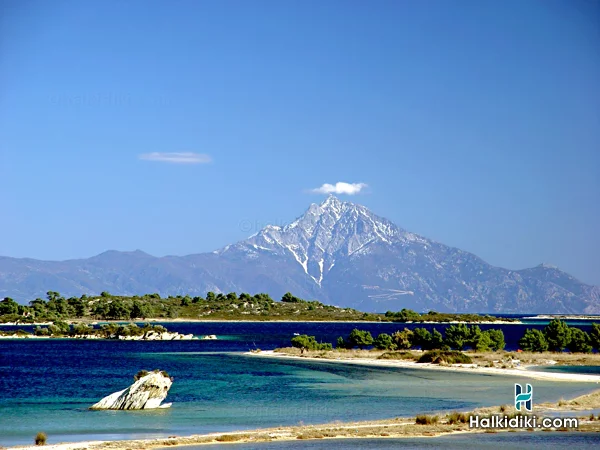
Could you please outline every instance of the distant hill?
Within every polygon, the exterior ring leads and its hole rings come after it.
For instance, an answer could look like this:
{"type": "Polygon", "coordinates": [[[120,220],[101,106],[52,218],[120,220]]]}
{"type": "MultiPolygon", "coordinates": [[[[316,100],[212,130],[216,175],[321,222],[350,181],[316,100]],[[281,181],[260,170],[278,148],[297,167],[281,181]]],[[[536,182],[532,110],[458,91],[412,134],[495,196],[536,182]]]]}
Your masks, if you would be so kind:
{"type": "Polygon", "coordinates": [[[528,269],[514,271],[492,266],[473,254],[449,247],[402,229],[388,220],[375,215],[365,207],[330,196],[320,204],[312,204],[302,216],[284,227],[268,226],[247,239],[213,252],[183,256],[154,257],[141,251],[127,252],[109,251],[87,259],[54,261],[0,257],[0,297],[11,297],[21,302],[44,296],[49,289],[65,295],[98,294],[104,290],[121,296],[156,292],[162,295],[205,295],[207,291],[222,292],[266,292],[276,298],[289,291],[300,297],[340,306],[380,312],[409,308],[419,311],[462,312],[600,314],[600,287],[587,285],[554,267],[543,265],[528,269]]]}

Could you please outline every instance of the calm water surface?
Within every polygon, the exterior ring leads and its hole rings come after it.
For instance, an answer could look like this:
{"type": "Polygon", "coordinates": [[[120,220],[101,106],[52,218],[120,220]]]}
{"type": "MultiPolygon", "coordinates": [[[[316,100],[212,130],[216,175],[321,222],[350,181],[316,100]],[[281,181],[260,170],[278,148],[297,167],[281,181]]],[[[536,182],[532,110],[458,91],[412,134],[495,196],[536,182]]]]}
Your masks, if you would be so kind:
{"type": "MultiPolygon", "coordinates": [[[[50,442],[96,439],[121,439],[227,431],[272,426],[386,418],[446,410],[466,410],[476,407],[511,403],[515,383],[528,381],[517,377],[503,377],[406,369],[364,367],[323,362],[285,361],[249,357],[239,353],[255,346],[264,349],[287,345],[294,331],[318,335],[315,330],[325,330],[331,335],[345,334],[343,330],[327,324],[178,324],[169,328],[198,335],[215,333],[222,339],[215,341],[144,342],[52,340],[0,340],[0,445],[29,444],[38,431],[47,432],[50,442]],[[171,409],[150,411],[91,411],[87,408],[104,396],[129,386],[138,370],[155,368],[167,371],[176,379],[166,400],[174,403],[171,409]]],[[[555,401],[589,392],[597,386],[583,383],[560,383],[534,380],[536,401],[555,401]]],[[[349,332],[354,326],[350,324],[338,324],[349,332]]]]}
{"type": "MultiPolygon", "coordinates": [[[[540,449],[561,450],[567,447],[578,449],[587,449],[596,448],[600,440],[600,433],[557,433],[538,432],[534,433],[512,433],[480,434],[445,436],[433,438],[373,439],[358,439],[299,441],[275,443],[245,444],[237,444],[229,448],[237,450],[298,450],[302,449],[319,450],[385,450],[404,449],[408,450],[431,449],[466,450],[492,449],[515,450],[540,449]]],[[[223,450],[223,445],[211,445],[209,446],[185,446],[185,450],[223,450]]]]}

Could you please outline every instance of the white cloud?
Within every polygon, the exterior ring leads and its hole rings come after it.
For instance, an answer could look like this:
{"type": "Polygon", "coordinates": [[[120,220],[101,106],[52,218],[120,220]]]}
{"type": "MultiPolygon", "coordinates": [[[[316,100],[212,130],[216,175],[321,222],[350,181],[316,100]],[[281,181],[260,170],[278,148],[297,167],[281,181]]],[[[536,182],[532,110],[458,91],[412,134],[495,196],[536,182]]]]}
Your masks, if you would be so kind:
{"type": "Polygon", "coordinates": [[[162,162],[182,164],[203,164],[210,163],[213,159],[209,156],[210,155],[190,152],[172,152],[168,153],[160,152],[152,152],[152,153],[139,154],[139,159],[144,160],[162,162]]]}
{"type": "Polygon", "coordinates": [[[311,192],[321,194],[341,194],[354,195],[359,193],[364,188],[368,187],[368,185],[364,183],[354,183],[338,182],[334,185],[326,183],[320,187],[311,190],[311,192]]]}

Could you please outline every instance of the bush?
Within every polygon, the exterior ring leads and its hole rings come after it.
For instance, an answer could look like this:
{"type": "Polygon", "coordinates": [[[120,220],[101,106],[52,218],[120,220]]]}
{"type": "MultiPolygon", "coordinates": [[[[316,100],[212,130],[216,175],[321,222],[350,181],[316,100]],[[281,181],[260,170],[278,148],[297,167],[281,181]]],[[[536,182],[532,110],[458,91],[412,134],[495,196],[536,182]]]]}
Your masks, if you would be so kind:
{"type": "Polygon", "coordinates": [[[407,349],[411,348],[412,343],[413,339],[413,331],[406,328],[401,331],[397,331],[392,335],[392,339],[397,349],[407,349]]]}
{"type": "Polygon", "coordinates": [[[377,349],[384,350],[388,350],[393,348],[394,344],[392,338],[389,334],[384,333],[380,333],[374,341],[374,347],[377,349]]]}
{"type": "Polygon", "coordinates": [[[315,336],[301,335],[295,337],[291,339],[291,343],[293,347],[299,348],[305,350],[332,350],[332,345],[329,343],[317,343],[315,336]]]}
{"type": "Polygon", "coordinates": [[[448,415],[447,421],[449,425],[450,424],[466,423],[470,420],[468,415],[464,413],[453,412],[448,415]]]}
{"type": "Polygon", "coordinates": [[[234,435],[230,434],[228,435],[224,435],[218,436],[215,440],[219,442],[235,442],[243,439],[248,437],[249,436],[244,434],[240,434],[234,435]]]}
{"type": "Polygon", "coordinates": [[[447,350],[449,351],[439,350],[433,350],[425,353],[419,358],[418,363],[431,363],[438,364],[442,363],[451,364],[471,364],[472,360],[469,356],[459,351],[447,350]]]}
{"type": "Polygon", "coordinates": [[[415,423],[419,425],[432,425],[438,423],[440,417],[436,416],[424,415],[418,415],[417,417],[416,415],[416,419],[415,423]]]}
{"type": "Polygon", "coordinates": [[[35,445],[37,446],[41,446],[46,445],[47,437],[47,435],[43,432],[38,432],[35,438],[35,445]]]}
{"type": "Polygon", "coordinates": [[[412,353],[408,351],[393,351],[391,352],[386,352],[379,356],[377,359],[402,360],[414,360],[416,356],[412,353]]]}
{"type": "Polygon", "coordinates": [[[358,347],[362,349],[367,346],[373,345],[373,338],[370,332],[356,329],[353,329],[349,336],[348,341],[349,348],[358,347]]]}

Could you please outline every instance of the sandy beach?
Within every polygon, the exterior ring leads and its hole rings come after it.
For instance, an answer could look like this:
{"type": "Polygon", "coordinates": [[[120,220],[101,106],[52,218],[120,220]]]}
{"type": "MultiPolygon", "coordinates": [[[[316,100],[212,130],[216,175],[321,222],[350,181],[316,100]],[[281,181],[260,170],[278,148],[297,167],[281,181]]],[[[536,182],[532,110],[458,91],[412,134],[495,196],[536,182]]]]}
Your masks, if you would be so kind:
{"type": "Polygon", "coordinates": [[[253,357],[277,358],[284,359],[307,360],[318,362],[325,362],[360,365],[406,368],[422,370],[430,370],[502,375],[524,377],[543,380],[547,380],[573,382],[581,382],[600,383],[600,376],[598,375],[546,372],[530,370],[530,366],[524,365],[518,368],[506,369],[491,367],[483,367],[472,364],[460,364],[448,366],[442,366],[437,364],[423,363],[417,363],[413,361],[397,360],[386,360],[363,358],[344,358],[342,354],[335,359],[331,358],[302,356],[289,355],[272,351],[262,351],[258,352],[248,352],[244,354],[253,357]]]}
{"type": "MultiPolygon", "coordinates": [[[[434,438],[441,435],[472,433],[485,433],[486,429],[470,429],[468,422],[451,420],[452,412],[436,414],[436,422],[431,424],[417,424],[415,417],[405,418],[399,417],[375,421],[351,422],[339,422],[316,425],[302,425],[186,436],[172,436],[164,438],[112,441],[88,441],[69,443],[48,444],[43,447],[48,450],[94,450],[101,449],[124,450],[132,449],[141,450],[178,446],[235,443],[282,442],[300,440],[362,438],[403,438],[426,437],[434,438]]],[[[587,432],[600,432],[600,419],[581,412],[600,408],[600,389],[593,392],[568,401],[541,404],[536,408],[539,413],[554,411],[569,412],[571,416],[578,416],[579,425],[576,431],[587,432]]],[[[514,407],[504,405],[477,409],[465,414],[465,418],[471,414],[483,416],[515,414],[514,407]]],[[[35,450],[41,447],[32,445],[8,447],[14,450],[35,450]]],[[[568,431],[564,429],[547,428],[539,428],[535,431],[568,431]]],[[[492,432],[508,432],[511,430],[499,429],[492,432]]],[[[533,432],[533,429],[524,429],[519,432],[533,432]]]]}

